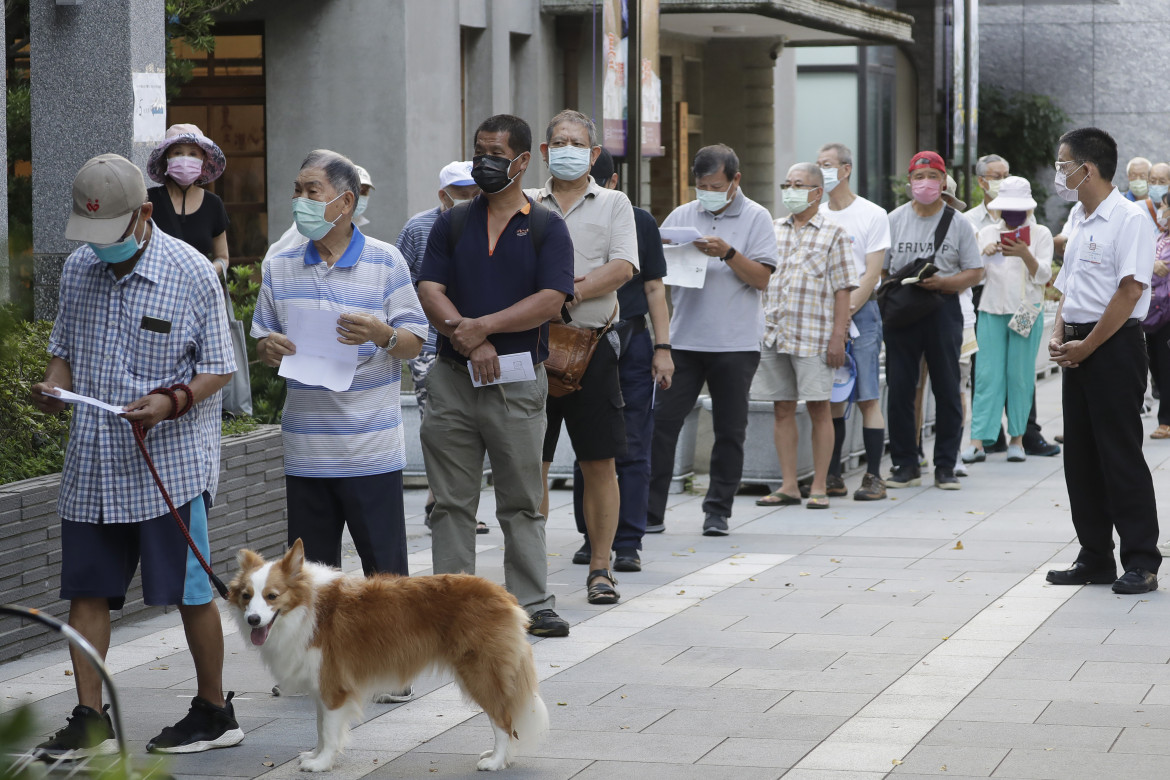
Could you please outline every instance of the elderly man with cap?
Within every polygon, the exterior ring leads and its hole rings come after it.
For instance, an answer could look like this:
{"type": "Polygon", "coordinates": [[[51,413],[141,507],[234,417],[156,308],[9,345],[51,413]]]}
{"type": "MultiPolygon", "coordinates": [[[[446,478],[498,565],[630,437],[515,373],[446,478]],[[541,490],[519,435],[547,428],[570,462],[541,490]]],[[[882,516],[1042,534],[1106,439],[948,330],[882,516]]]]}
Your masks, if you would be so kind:
{"type": "Polygon", "coordinates": [[[937,408],[934,459],[936,487],[952,490],[961,488],[954,472],[962,436],[963,414],[959,391],[959,359],[963,336],[963,316],[958,295],[981,279],[983,263],[971,225],[941,199],[947,177],[945,165],[938,153],[926,151],[913,155],[909,168],[909,191],[913,199],[890,213],[891,245],[883,265],[884,275],[894,274],[920,259],[929,258],[938,271],[917,284],[941,296],[941,305],[910,324],[894,328],[888,323],[884,326],[889,394],[888,418],[893,471],[885,483],[892,489],[922,484],[915,436],[914,389],[919,378],[921,361],[924,356],[937,408]]]}
{"type": "MultiPolygon", "coordinates": [[[[130,161],[111,153],[88,160],[73,181],[73,209],[65,233],[67,239],[86,242],[67,258],[62,273],[58,314],[48,346],[51,356],[43,381],[33,386],[33,403],[46,414],[65,409],[57,391],[71,391],[122,407],[120,416],[83,403],[74,407],[58,505],[61,522],[61,598],[70,600],[69,623],[105,656],[110,640],[110,610],[120,610],[140,559],[145,604],[178,606],[195,665],[197,691],[187,716],[146,743],[152,752],[194,752],[237,744],[245,738],[222,687],[223,642],[221,625],[209,579],[193,557],[146,465],[137,454],[133,423],[146,430],[148,448],[160,476],[201,554],[208,559],[207,512],[215,495],[219,473],[220,391],[235,369],[222,293],[210,262],[191,246],[155,228],[142,174],[130,161]]],[[[73,673],[79,701],[67,725],[39,748],[65,759],[116,752],[115,734],[102,702],[102,680],[82,656],[74,655],[73,673]]]]}
{"type": "MultiPolygon", "coordinates": [[[[418,213],[411,217],[404,226],[397,239],[396,245],[408,264],[413,282],[417,285],[431,229],[441,213],[460,203],[471,201],[480,191],[471,176],[472,163],[468,161],[453,161],[442,168],[439,175],[438,206],[418,213]]],[[[419,355],[408,362],[412,379],[420,417],[425,416],[428,398],[427,387],[427,377],[437,358],[437,331],[430,325],[426,340],[419,355]]],[[[434,494],[429,491],[425,506],[426,522],[428,529],[430,514],[434,505],[434,494]]],[[[488,526],[482,522],[477,522],[477,533],[488,533],[488,526]]]]}

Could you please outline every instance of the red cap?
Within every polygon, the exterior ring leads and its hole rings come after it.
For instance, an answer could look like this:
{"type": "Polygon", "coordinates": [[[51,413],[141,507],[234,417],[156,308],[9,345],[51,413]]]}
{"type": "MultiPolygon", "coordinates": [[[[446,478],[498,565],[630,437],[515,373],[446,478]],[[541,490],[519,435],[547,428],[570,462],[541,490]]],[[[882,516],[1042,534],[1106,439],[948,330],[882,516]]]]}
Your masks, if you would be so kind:
{"type": "Polygon", "coordinates": [[[917,169],[924,168],[932,168],[944,173],[946,173],[946,168],[945,163],[939,154],[932,151],[924,151],[914,154],[907,172],[912,172],[917,169]]]}

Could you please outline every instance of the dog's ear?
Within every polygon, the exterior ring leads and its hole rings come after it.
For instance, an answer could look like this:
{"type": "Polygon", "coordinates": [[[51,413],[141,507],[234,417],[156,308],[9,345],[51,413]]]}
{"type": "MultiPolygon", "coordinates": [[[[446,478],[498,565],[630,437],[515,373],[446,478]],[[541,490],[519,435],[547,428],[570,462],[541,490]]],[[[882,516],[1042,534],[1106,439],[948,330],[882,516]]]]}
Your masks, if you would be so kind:
{"type": "Polygon", "coordinates": [[[282,569],[289,575],[298,574],[302,569],[305,561],[303,543],[299,537],[293,544],[285,555],[282,561],[282,569]]]}
{"type": "Polygon", "coordinates": [[[251,550],[247,549],[240,549],[237,554],[237,561],[241,571],[246,571],[257,568],[263,565],[265,561],[262,556],[251,550]]]}

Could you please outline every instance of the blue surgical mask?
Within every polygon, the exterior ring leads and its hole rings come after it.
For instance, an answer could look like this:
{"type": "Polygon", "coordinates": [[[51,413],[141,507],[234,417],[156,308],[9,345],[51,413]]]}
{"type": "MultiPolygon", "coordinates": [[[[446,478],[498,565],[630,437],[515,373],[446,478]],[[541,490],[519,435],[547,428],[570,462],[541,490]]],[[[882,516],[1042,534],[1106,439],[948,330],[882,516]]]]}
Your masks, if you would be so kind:
{"type": "Polygon", "coordinates": [[[143,242],[138,240],[135,235],[138,223],[138,217],[136,217],[134,227],[126,238],[111,244],[100,244],[92,243],[88,244],[98,258],[105,263],[115,264],[127,261],[137,253],[143,246],[143,242]]]}
{"type": "Polygon", "coordinates": [[[697,190],[696,195],[697,199],[702,207],[708,211],[713,213],[719,211],[730,203],[731,199],[728,192],[720,191],[697,190]]]}
{"type": "Polygon", "coordinates": [[[365,212],[368,205],[369,196],[359,196],[355,207],[354,214],[355,218],[362,215],[365,212]]]}
{"type": "Polygon", "coordinates": [[[548,152],[549,158],[548,166],[551,173],[554,177],[563,181],[575,181],[588,173],[591,163],[591,149],[587,147],[564,146],[564,147],[549,148],[548,152]]]}
{"type": "Polygon", "coordinates": [[[838,185],[840,181],[837,167],[822,167],[821,171],[824,181],[823,185],[824,189],[825,196],[838,185]]]}
{"type": "Polygon", "coordinates": [[[1149,184],[1148,189],[1149,197],[1157,204],[1161,204],[1164,197],[1170,189],[1167,185],[1157,184],[1149,184]]]}
{"type": "Polygon", "coordinates": [[[311,240],[316,241],[321,239],[330,232],[341,215],[331,222],[326,220],[324,216],[327,206],[343,195],[339,195],[329,202],[322,202],[303,197],[293,199],[292,204],[293,217],[298,231],[304,236],[311,240]]]}

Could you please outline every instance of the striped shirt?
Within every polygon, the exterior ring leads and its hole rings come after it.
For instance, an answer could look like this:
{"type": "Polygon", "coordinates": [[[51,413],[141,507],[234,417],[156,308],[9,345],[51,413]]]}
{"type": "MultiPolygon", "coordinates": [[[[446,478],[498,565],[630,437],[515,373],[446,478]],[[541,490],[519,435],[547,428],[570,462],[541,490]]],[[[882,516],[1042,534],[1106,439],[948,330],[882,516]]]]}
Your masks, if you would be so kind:
{"type": "MultiPolygon", "coordinates": [[[[222,290],[210,263],[192,247],[153,226],[151,237],[135,267],[121,279],[84,244],[65,261],[60,286],[59,309],[50,339],[49,353],[70,363],[72,391],[117,405],[126,405],[157,388],[191,382],[195,374],[231,374],[236,370],[222,290]]],[[[123,523],[139,522],[167,514],[168,508],[136,446],[130,424],[125,419],[90,405],[76,404],[73,411],[58,503],[58,513],[65,521],[123,523]]],[[[148,431],[147,448],[175,505],[180,507],[206,491],[214,498],[219,480],[221,397],[217,391],[176,421],[163,421],[148,431]]]]}
{"type": "MultiPolygon", "coordinates": [[[[343,477],[366,476],[401,470],[405,465],[405,447],[399,398],[401,362],[369,341],[359,347],[359,364],[349,390],[337,392],[287,379],[288,392],[282,418],[285,470],[288,475],[307,477],[343,477]]],[[[254,314],[251,335],[258,339],[287,331],[289,308],[296,307],[375,315],[390,325],[424,338],[428,328],[404,259],[393,245],[365,236],[355,227],[347,249],[332,267],[322,260],[313,242],[281,252],[263,262],[262,284],[254,314]]]]}
{"type": "MultiPolygon", "coordinates": [[[[398,236],[396,246],[405,259],[409,267],[412,281],[417,285],[424,257],[426,253],[427,241],[432,228],[442,211],[439,207],[417,213],[409,219],[398,236]]],[[[437,331],[430,325],[421,354],[435,354],[437,350],[437,331]]]]}
{"type": "Polygon", "coordinates": [[[792,215],[774,222],[780,261],[764,293],[765,332],[763,347],[801,358],[826,354],[834,323],[835,292],[858,287],[858,275],[849,234],[842,227],[830,221],[819,211],[800,229],[795,228],[792,215]]]}

